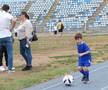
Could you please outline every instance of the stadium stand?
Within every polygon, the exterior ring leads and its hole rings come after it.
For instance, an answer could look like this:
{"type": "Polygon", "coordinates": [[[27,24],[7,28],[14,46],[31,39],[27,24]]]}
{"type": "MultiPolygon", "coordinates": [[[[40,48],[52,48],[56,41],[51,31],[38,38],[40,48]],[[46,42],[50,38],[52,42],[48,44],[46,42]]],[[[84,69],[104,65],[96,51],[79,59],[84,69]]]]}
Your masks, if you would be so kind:
{"type": "Polygon", "coordinates": [[[108,26],[108,13],[107,15],[108,11],[108,3],[105,7],[99,14],[95,19],[95,22],[91,25],[88,26],[90,27],[104,27],[108,26]]]}
{"type": "Polygon", "coordinates": [[[38,26],[39,25],[44,21],[44,19],[48,13],[50,9],[54,3],[55,0],[48,0],[44,1],[41,0],[34,2],[31,6],[27,12],[28,14],[32,13],[33,14],[33,18],[29,21],[32,21],[33,25],[35,22],[38,26]],[[40,18],[40,22],[38,23],[36,23],[36,21],[39,17],[40,18]]]}
{"type": "MultiPolygon", "coordinates": [[[[62,0],[59,2],[59,6],[58,4],[55,11],[56,12],[52,14],[51,19],[58,21],[60,19],[61,19],[63,24],[64,24],[65,27],[64,28],[69,30],[71,29],[78,28],[80,29],[83,25],[84,27],[84,22],[85,20],[89,20],[89,17],[93,17],[92,16],[95,12],[100,6],[100,4],[104,2],[103,0],[62,0]]],[[[50,27],[50,23],[51,21],[49,17],[49,20],[46,25],[46,28],[43,29],[48,29],[50,27]]],[[[51,24],[51,29],[53,29],[54,24],[58,23],[59,22],[54,22],[52,23],[51,24]]]]}
{"type": "Polygon", "coordinates": [[[8,0],[8,3],[7,0],[2,0],[4,1],[0,1],[0,6],[1,8],[3,4],[8,4],[10,7],[9,13],[10,11],[13,16],[14,16],[17,21],[17,25],[19,25],[20,21],[19,17],[18,17],[21,11],[25,11],[29,14],[30,18],[30,20],[33,24],[35,27],[35,24],[39,32],[43,31],[41,30],[48,32],[53,30],[54,26],[54,24],[58,24],[58,20],[61,19],[63,24],[64,24],[64,29],[67,31],[76,30],[76,31],[80,30],[84,30],[85,26],[85,20],[87,23],[86,27],[90,28],[94,27],[98,27],[102,26],[103,27],[108,26],[107,20],[106,19],[108,18],[107,14],[108,10],[108,1],[106,0],[8,0]]]}

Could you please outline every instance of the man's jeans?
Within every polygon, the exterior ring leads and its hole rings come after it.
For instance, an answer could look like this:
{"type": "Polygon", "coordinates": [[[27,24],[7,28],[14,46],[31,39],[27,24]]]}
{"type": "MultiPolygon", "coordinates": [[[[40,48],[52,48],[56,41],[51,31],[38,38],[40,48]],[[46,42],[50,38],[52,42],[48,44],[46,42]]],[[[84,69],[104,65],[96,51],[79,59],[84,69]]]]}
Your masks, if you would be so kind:
{"type": "Polygon", "coordinates": [[[12,36],[10,37],[0,38],[0,50],[3,44],[4,43],[6,47],[8,56],[8,70],[12,70],[13,64],[13,42],[12,44],[13,40],[12,36]]]}
{"type": "MultiPolygon", "coordinates": [[[[20,53],[23,57],[25,60],[27,64],[28,65],[32,65],[32,57],[31,50],[31,46],[27,47],[26,48],[27,41],[26,43],[26,39],[19,40],[20,42],[20,53]]],[[[29,39],[30,42],[32,42],[32,39],[29,39]]]]}

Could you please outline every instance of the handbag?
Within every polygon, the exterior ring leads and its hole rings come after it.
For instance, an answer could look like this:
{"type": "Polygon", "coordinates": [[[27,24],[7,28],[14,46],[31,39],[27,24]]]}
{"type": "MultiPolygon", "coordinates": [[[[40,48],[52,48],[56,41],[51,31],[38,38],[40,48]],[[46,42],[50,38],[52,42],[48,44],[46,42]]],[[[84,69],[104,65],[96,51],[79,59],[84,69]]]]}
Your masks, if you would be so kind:
{"type": "Polygon", "coordinates": [[[37,41],[38,39],[39,38],[35,35],[37,34],[33,34],[32,41],[37,41]]]}

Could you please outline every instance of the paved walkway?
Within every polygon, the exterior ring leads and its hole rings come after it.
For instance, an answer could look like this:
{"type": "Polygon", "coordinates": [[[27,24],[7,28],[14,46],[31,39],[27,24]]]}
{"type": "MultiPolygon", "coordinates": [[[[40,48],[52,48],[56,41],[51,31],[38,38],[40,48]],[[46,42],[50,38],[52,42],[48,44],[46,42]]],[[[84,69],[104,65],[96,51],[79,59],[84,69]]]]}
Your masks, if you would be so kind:
{"type": "Polygon", "coordinates": [[[74,78],[74,84],[70,86],[67,86],[63,84],[62,80],[64,76],[62,77],[60,77],[54,80],[52,80],[48,82],[43,83],[29,88],[23,89],[26,90],[108,90],[108,61],[103,62],[105,63],[99,63],[90,67],[89,66],[90,76],[90,83],[88,84],[83,84],[82,80],[81,82],[82,74],[79,73],[81,72],[76,72],[69,74],[72,75],[74,78]]]}

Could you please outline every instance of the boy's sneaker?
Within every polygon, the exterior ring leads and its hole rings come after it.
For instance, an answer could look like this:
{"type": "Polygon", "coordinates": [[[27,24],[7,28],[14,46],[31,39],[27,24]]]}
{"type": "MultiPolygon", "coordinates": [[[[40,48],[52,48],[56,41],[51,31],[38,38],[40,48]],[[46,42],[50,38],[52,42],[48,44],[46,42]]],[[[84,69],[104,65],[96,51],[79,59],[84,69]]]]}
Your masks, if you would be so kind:
{"type": "Polygon", "coordinates": [[[26,66],[26,67],[21,70],[24,71],[32,70],[33,67],[31,66],[26,66]]]}
{"type": "MultiPolygon", "coordinates": [[[[8,67],[6,65],[6,70],[8,70],[8,67]]],[[[12,67],[12,71],[13,70],[16,68],[12,67]]]]}
{"type": "Polygon", "coordinates": [[[5,71],[5,68],[2,66],[0,66],[0,71],[5,71]]]}
{"type": "Polygon", "coordinates": [[[86,77],[87,76],[83,76],[81,80],[82,81],[84,81],[86,77]]]}
{"type": "Polygon", "coordinates": [[[15,71],[11,70],[9,70],[8,73],[15,73],[15,71]]]}
{"type": "Polygon", "coordinates": [[[87,78],[85,78],[84,83],[85,84],[90,83],[89,79],[87,78]]]}

